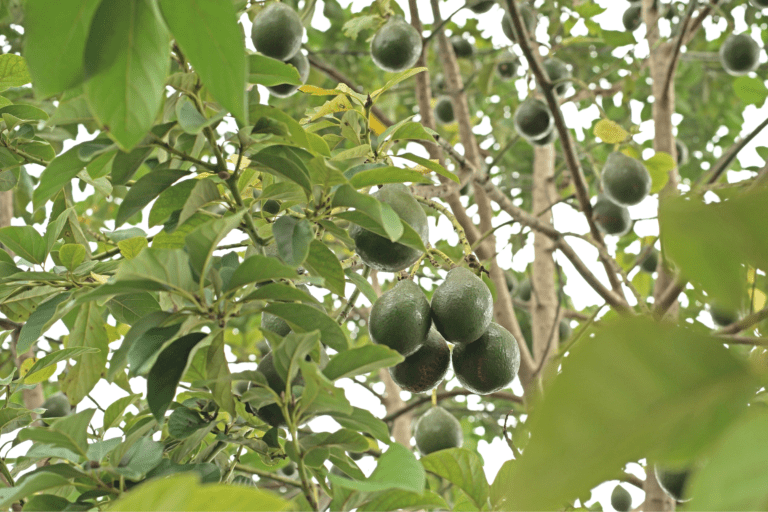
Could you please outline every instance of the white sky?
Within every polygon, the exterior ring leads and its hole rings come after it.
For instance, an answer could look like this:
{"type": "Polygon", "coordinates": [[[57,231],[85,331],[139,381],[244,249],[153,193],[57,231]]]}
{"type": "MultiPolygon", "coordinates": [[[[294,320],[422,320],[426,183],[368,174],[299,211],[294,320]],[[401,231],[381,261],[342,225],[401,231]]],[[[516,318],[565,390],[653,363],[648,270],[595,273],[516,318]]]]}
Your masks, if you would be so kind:
{"type": "MultiPolygon", "coordinates": [[[[565,257],[555,255],[567,278],[565,290],[577,309],[603,303],[602,299],[588,286],[565,257]]],[[[533,248],[530,244],[513,255],[505,243],[511,235],[520,231],[518,224],[501,228],[496,233],[499,265],[522,272],[533,259],[533,248]]],[[[511,451],[503,439],[497,438],[492,443],[480,442],[478,450],[484,459],[486,476],[492,482],[501,465],[511,457],[511,451]]],[[[574,130],[579,141],[600,115],[595,106],[579,111],[575,104],[565,104],[563,108],[567,125],[574,130]]],[[[371,410],[378,418],[385,415],[384,406],[366,390],[344,379],[338,382],[353,405],[371,410]]],[[[586,220],[566,205],[560,204],[553,208],[555,227],[563,232],[588,233],[586,220]]],[[[607,11],[594,19],[604,27],[622,31],[621,16],[630,3],[624,0],[595,0],[607,11]]],[[[490,12],[479,15],[479,26],[497,47],[509,44],[500,27],[500,7],[494,6],[490,12]]],[[[572,246],[597,276],[604,277],[602,266],[597,262],[597,251],[587,243],[577,239],[569,239],[572,246]]],[[[457,238],[448,220],[442,217],[437,224],[430,217],[430,240],[433,244],[442,239],[457,243],[457,238]]],[[[125,394],[123,390],[102,380],[91,394],[104,407],[125,394]]],[[[754,149],[759,145],[766,145],[768,134],[757,138],[740,153],[738,158],[742,166],[764,165],[754,149]]],[[[759,109],[753,106],[746,108],[742,134],[748,133],[768,115],[768,104],[759,109]]],[[[648,197],[641,203],[629,209],[633,218],[646,218],[655,216],[658,204],[656,197],[648,197]]],[[[607,482],[595,488],[590,504],[599,499],[605,510],[611,510],[609,496],[616,482],[607,482]]],[[[629,46],[613,51],[616,58],[622,58],[631,51],[640,59],[648,54],[648,44],[642,42],[634,47],[629,46]]],[[[642,237],[658,235],[657,221],[642,221],[635,224],[635,232],[642,237]]],[[[311,427],[317,431],[333,431],[340,426],[327,416],[311,421],[311,427]]],[[[323,1],[318,0],[311,26],[326,31],[330,25],[322,14],[323,1]]],[[[640,133],[634,137],[638,143],[653,139],[653,124],[649,121],[640,125],[640,133]]],[[[708,21],[704,26],[708,38],[717,37],[726,27],[722,18],[717,26],[708,21]]],[[[27,441],[10,450],[2,450],[1,457],[14,457],[24,453],[31,445],[27,441]]],[[[444,18],[463,4],[462,0],[441,1],[444,18]]],[[[742,7],[733,8],[737,33],[746,29],[742,7]]],[[[353,3],[353,11],[358,12],[370,4],[370,0],[340,0],[342,7],[353,3]]],[[[431,10],[426,0],[420,0],[422,22],[428,24],[432,22],[431,10]]],[[[454,16],[453,21],[462,26],[468,18],[478,16],[465,9],[454,16]]],[[[481,410],[478,396],[467,396],[466,402],[468,411],[481,410]]],[[[368,456],[357,463],[369,475],[376,462],[368,456]]],[[[643,493],[630,485],[625,485],[632,495],[634,507],[641,503],[643,493]]],[[[146,388],[144,379],[135,378],[130,381],[135,392],[144,394],[146,388]]],[[[640,123],[639,114],[643,104],[632,100],[632,122],[640,123]]],[[[739,181],[748,177],[751,173],[729,172],[728,181],[739,181]]],[[[66,334],[66,330],[59,321],[48,335],[55,336],[66,334]]],[[[77,140],[66,144],[65,149],[92,137],[82,130],[77,140]]],[[[546,40],[546,26],[541,22],[536,32],[539,39],[546,40]]],[[[407,150],[426,157],[423,147],[413,144],[407,150]]],[[[584,24],[579,22],[571,35],[586,35],[584,24]]],[[[253,369],[253,364],[233,365],[232,372],[253,369]]],[[[448,389],[461,387],[449,371],[448,389]]],[[[511,219],[503,212],[493,223],[499,225],[511,219]]],[[[517,378],[511,388],[519,396],[523,392],[517,378]]],[[[479,133],[488,133],[491,125],[484,123],[477,128],[479,133]]],[[[36,166],[26,166],[31,174],[38,175],[43,170],[36,166]]],[[[101,425],[102,415],[98,410],[93,420],[96,426],[101,425]]],[[[16,436],[10,434],[0,437],[0,446],[16,436]]],[[[527,89],[524,80],[520,78],[518,89],[524,94],[527,89]]],[[[121,431],[113,429],[104,438],[118,437],[121,431]]],[[[94,407],[86,398],[77,409],[94,407]]],[[[615,248],[615,237],[608,237],[609,250],[615,248]]],[[[669,33],[668,22],[663,21],[662,36],[669,33]]],[[[407,14],[407,0],[396,0],[407,14]]],[[[641,27],[635,34],[642,40],[645,28],[641,27]]],[[[639,242],[635,242],[629,251],[639,252],[639,242]]],[[[357,305],[368,306],[367,300],[361,296],[357,305]]],[[[268,91],[259,85],[264,102],[268,91]]],[[[250,23],[244,18],[246,33],[250,33],[250,23]]],[[[145,223],[143,227],[150,235],[159,229],[148,229],[145,223]]],[[[706,323],[711,322],[705,313],[700,320],[706,323]]],[[[473,206],[468,212],[476,216],[478,210],[473,206]]],[[[405,401],[412,395],[402,391],[402,397],[405,401]]],[[[642,477],[642,472],[635,463],[634,471],[642,477]]],[[[676,115],[674,122],[679,125],[682,116],[676,115]]],[[[249,49],[253,50],[250,38],[246,38],[249,49]]],[[[347,294],[352,293],[352,286],[347,284],[347,294]]],[[[57,374],[62,371],[65,363],[61,362],[57,374]]],[[[379,383],[377,391],[383,392],[383,384],[379,383]]],[[[761,60],[766,62],[766,54],[762,51],[761,60]]],[[[632,294],[627,290],[627,297],[633,302],[632,294]]],[[[243,239],[239,233],[232,241],[243,239]]],[[[21,225],[21,219],[15,219],[14,224],[21,225]]],[[[392,279],[382,274],[381,279],[392,279]]],[[[513,50],[522,55],[519,48],[513,50]]]]}

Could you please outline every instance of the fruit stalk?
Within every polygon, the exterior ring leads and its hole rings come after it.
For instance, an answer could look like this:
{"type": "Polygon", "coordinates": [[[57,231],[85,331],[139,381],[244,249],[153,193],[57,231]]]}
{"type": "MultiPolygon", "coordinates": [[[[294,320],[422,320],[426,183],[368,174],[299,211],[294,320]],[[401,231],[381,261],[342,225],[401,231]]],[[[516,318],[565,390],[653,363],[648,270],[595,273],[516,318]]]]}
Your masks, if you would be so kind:
{"type": "MultiPolygon", "coordinates": [[[[354,306],[355,303],[360,294],[360,289],[356,288],[352,293],[347,301],[345,305],[339,313],[337,320],[338,324],[342,324],[347,317],[354,306]]],[[[371,267],[365,265],[361,276],[365,279],[368,278],[371,272],[371,267]]]]}
{"type": "Polygon", "coordinates": [[[459,222],[455,215],[446,207],[433,200],[423,197],[414,195],[414,198],[421,203],[426,205],[433,209],[435,209],[447,218],[448,218],[457,234],[465,256],[468,256],[472,254],[472,247],[467,238],[465,230],[459,222]]]}

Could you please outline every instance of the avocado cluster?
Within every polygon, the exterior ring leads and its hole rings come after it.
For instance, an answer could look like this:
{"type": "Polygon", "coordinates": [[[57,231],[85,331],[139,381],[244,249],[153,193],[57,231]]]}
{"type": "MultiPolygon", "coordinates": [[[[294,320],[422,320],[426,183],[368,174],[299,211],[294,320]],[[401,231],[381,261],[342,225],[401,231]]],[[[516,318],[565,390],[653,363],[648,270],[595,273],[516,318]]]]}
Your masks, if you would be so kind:
{"type": "MultiPolygon", "coordinates": [[[[264,55],[282,61],[295,67],[299,73],[302,83],[307,82],[310,66],[307,57],[300,51],[304,29],[300,17],[293,8],[283,2],[275,2],[270,4],[258,13],[253,22],[251,36],[255,49],[264,55]]],[[[277,84],[268,88],[273,96],[284,98],[296,93],[298,86],[289,84],[277,84]]]]}
{"type": "Polygon", "coordinates": [[[419,286],[410,280],[401,280],[374,303],[369,319],[369,334],[373,342],[390,347],[406,357],[404,361],[389,369],[393,379],[401,388],[416,393],[429,390],[440,384],[452,362],[456,376],[465,388],[477,394],[489,394],[508,386],[518,373],[520,362],[520,354],[516,339],[505,329],[492,321],[493,301],[489,288],[474,273],[463,267],[456,267],[448,272],[445,279],[436,289],[430,303],[419,286]],[[447,342],[454,344],[452,355],[447,342]]]}

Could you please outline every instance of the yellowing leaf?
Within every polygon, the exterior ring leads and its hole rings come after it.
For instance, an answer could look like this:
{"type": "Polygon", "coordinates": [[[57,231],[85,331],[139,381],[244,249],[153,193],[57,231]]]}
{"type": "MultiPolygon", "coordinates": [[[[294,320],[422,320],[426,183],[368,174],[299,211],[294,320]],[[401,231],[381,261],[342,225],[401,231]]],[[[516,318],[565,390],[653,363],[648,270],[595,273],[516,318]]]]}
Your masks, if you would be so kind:
{"type": "Polygon", "coordinates": [[[351,110],[353,107],[347,96],[344,94],[340,94],[333,99],[328,101],[322,106],[308,120],[313,121],[330,114],[351,110]]]}
{"type": "Polygon", "coordinates": [[[372,131],[379,137],[386,129],[386,127],[372,112],[369,116],[369,126],[372,131]]]}
{"type": "MultiPolygon", "coordinates": [[[[56,370],[56,365],[51,365],[27,375],[24,379],[24,384],[37,384],[46,381],[51,377],[52,377],[56,370]]],[[[32,359],[28,359],[24,362],[32,361],[32,359]]]]}
{"type": "Polygon", "coordinates": [[[24,377],[26,375],[37,360],[37,358],[31,357],[29,358],[24,360],[19,368],[20,376],[24,377]]]}
{"type": "Polygon", "coordinates": [[[623,142],[630,134],[619,125],[613,121],[608,119],[601,119],[596,125],[594,129],[594,135],[606,143],[613,144],[623,142]]]}
{"type": "Polygon", "coordinates": [[[750,289],[750,294],[752,299],[753,305],[753,310],[757,311],[763,309],[766,303],[766,294],[762,291],[758,289],[754,289],[754,294],[752,289],[750,289]]]}
{"type": "Polygon", "coordinates": [[[299,90],[305,93],[317,96],[338,95],[339,91],[335,89],[326,89],[311,85],[304,85],[299,87],[299,90]]]}
{"type": "Polygon", "coordinates": [[[108,276],[97,274],[90,272],[90,277],[100,284],[106,284],[108,281],[108,276]]]}

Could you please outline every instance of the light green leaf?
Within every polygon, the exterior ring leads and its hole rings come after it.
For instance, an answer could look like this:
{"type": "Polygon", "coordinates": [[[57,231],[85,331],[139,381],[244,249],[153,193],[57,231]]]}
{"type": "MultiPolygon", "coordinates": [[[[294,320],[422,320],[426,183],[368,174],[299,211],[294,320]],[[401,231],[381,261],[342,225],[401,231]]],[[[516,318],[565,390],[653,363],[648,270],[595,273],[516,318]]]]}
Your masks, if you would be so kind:
{"type": "Polygon", "coordinates": [[[389,166],[362,171],[350,178],[350,182],[353,187],[357,189],[365,188],[374,185],[392,183],[404,183],[408,182],[419,183],[431,183],[430,179],[426,177],[423,173],[409,169],[404,169],[392,166],[389,166]]]}
{"type": "Polygon", "coordinates": [[[31,226],[7,226],[0,229],[0,242],[19,256],[32,263],[37,264],[43,264],[48,254],[46,240],[31,226]]]}
{"type": "Polygon", "coordinates": [[[335,380],[356,375],[367,373],[379,369],[393,366],[405,360],[402,355],[388,347],[381,345],[367,345],[362,347],[352,349],[338,354],[331,358],[327,366],[323,371],[324,375],[331,380],[335,380]]]}
{"type": "Polygon", "coordinates": [[[615,122],[609,119],[602,119],[595,124],[594,135],[605,143],[612,144],[616,144],[624,141],[630,135],[627,131],[615,122]]]}
{"type": "Polygon", "coordinates": [[[246,98],[246,57],[243,30],[238,23],[235,7],[232,2],[213,2],[209,0],[188,0],[184,2],[173,0],[160,0],[159,4],[164,18],[181,50],[201,79],[203,84],[217,101],[243,124],[247,124],[246,98]]]}
{"type": "Polygon", "coordinates": [[[560,374],[556,376],[529,418],[531,437],[523,455],[513,466],[505,488],[496,501],[505,500],[507,510],[556,510],[601,482],[614,478],[627,462],[645,457],[683,461],[698,453],[721,434],[735,418],[743,412],[757,385],[755,377],[715,337],[699,334],[688,328],[659,323],[649,318],[627,317],[611,322],[596,332],[595,337],[573,346],[560,374]]]}
{"type": "Polygon", "coordinates": [[[214,124],[225,117],[226,111],[223,110],[218,114],[211,118],[207,118],[200,113],[186,96],[180,99],[176,104],[176,114],[179,125],[186,133],[193,134],[197,134],[205,128],[214,124]]]}
{"type": "Polygon", "coordinates": [[[147,292],[134,293],[116,296],[107,303],[110,311],[118,322],[128,325],[133,325],[147,315],[153,312],[161,309],[159,304],[154,296],[147,292]]]}
{"type": "Polygon", "coordinates": [[[329,413],[341,426],[363,432],[367,432],[380,441],[387,444],[391,443],[388,428],[386,424],[367,410],[358,408],[352,408],[351,412],[347,413],[338,411],[334,411],[329,413]]]}
{"type": "Polygon", "coordinates": [[[375,494],[373,498],[357,509],[362,512],[369,512],[395,510],[423,510],[432,509],[449,510],[450,508],[444,499],[438,494],[430,490],[426,490],[421,494],[412,491],[408,491],[400,489],[393,489],[375,494]]]}
{"type": "Polygon", "coordinates": [[[81,306],[71,332],[67,339],[66,348],[84,347],[99,350],[95,352],[84,353],[77,364],[69,369],[62,383],[62,389],[69,398],[72,403],[79,403],[93,388],[100,379],[105,370],[109,352],[109,342],[101,309],[93,302],[87,302],[81,306]]]}
{"type": "Polygon", "coordinates": [[[176,393],[176,389],[186,368],[190,354],[196,345],[207,336],[203,333],[191,333],[176,340],[163,350],[159,355],[148,375],[147,382],[147,404],[158,422],[162,422],[166,411],[176,393]]]}
{"type": "Polygon", "coordinates": [[[263,310],[285,320],[295,332],[301,333],[313,331],[319,329],[321,333],[321,339],[323,343],[340,352],[347,350],[349,346],[349,341],[340,326],[324,312],[308,305],[291,303],[287,304],[274,303],[269,305],[263,310]]]}
{"type": "Polygon", "coordinates": [[[174,211],[181,210],[198,182],[198,180],[185,180],[161,192],[159,196],[151,208],[149,216],[149,227],[156,226],[165,222],[174,211]]]}
{"type": "Polygon", "coordinates": [[[45,98],[74,87],[81,83],[84,77],[83,55],[92,18],[100,0],[62,0],[48,3],[44,0],[32,0],[25,3],[24,12],[25,44],[23,54],[29,65],[35,92],[38,97],[45,98]]]}
{"type": "Polygon", "coordinates": [[[43,472],[31,476],[25,479],[21,485],[0,489],[0,507],[5,509],[10,508],[11,504],[24,498],[45,490],[58,488],[69,485],[69,480],[57,474],[48,472],[43,472]]]}
{"type": "Polygon", "coordinates": [[[69,270],[72,271],[80,265],[84,261],[86,254],[85,248],[79,244],[65,244],[59,248],[59,259],[63,265],[69,270]]]}
{"type": "Polygon", "coordinates": [[[259,255],[254,255],[243,261],[235,271],[230,279],[227,290],[230,291],[248,284],[262,282],[275,279],[292,279],[297,276],[296,270],[286,265],[275,258],[259,255]]]}
{"type": "Polygon", "coordinates": [[[185,473],[152,480],[135,488],[122,496],[110,505],[109,510],[113,512],[165,511],[170,512],[203,512],[225,510],[236,512],[263,512],[288,510],[291,503],[273,494],[250,487],[221,484],[201,484],[197,474],[185,473]]]}
{"type": "Polygon", "coordinates": [[[490,487],[489,497],[491,502],[492,510],[507,510],[508,506],[506,503],[505,490],[512,476],[513,467],[516,462],[515,458],[507,461],[502,465],[490,487]]]}
{"type": "MultiPolygon", "coordinates": [[[[31,105],[9,105],[4,107],[0,108],[0,117],[4,114],[9,114],[23,121],[44,121],[48,119],[48,114],[44,111],[31,105]]],[[[25,148],[28,153],[33,153],[29,151],[29,143],[25,148]]]]}
{"type": "Polygon", "coordinates": [[[293,267],[297,267],[303,263],[309,254],[310,244],[314,238],[314,234],[311,224],[305,219],[300,220],[288,215],[283,215],[277,219],[273,225],[273,235],[277,244],[278,254],[281,259],[287,264],[293,267]]]}
{"type": "Polygon", "coordinates": [[[46,167],[41,176],[38,186],[34,189],[33,196],[33,209],[36,210],[43,206],[48,200],[52,198],[84,168],[86,164],[79,158],[79,146],[75,146],[64,153],[58,156],[46,167]]]}
{"type": "Polygon", "coordinates": [[[342,29],[345,36],[351,39],[357,39],[358,35],[361,31],[377,28],[383,21],[382,17],[377,15],[363,15],[352,18],[345,23],[342,29]]]}
{"type": "Polygon", "coordinates": [[[239,225],[248,210],[241,210],[233,215],[213,220],[200,226],[186,236],[185,241],[191,264],[200,275],[203,282],[207,277],[211,264],[214,251],[223,238],[239,225]]]}
{"type": "Polygon", "coordinates": [[[332,207],[351,207],[356,209],[352,213],[357,220],[352,220],[363,227],[388,238],[392,241],[398,241],[402,236],[404,231],[403,224],[399,217],[389,205],[383,203],[368,195],[359,193],[348,185],[343,185],[338,188],[333,197],[332,207]],[[367,217],[370,222],[365,225],[361,224],[362,217],[367,217]]]}
{"type": "Polygon", "coordinates": [[[35,374],[57,364],[58,362],[70,359],[75,359],[82,354],[87,353],[94,353],[98,350],[94,348],[78,347],[80,348],[69,348],[55,351],[36,361],[28,371],[24,380],[26,384],[41,382],[35,380],[35,374]]]}
{"type": "Polygon", "coordinates": [[[449,179],[456,183],[460,183],[459,178],[453,173],[444,168],[443,166],[438,163],[415,155],[410,153],[396,155],[399,157],[407,159],[416,163],[434,172],[439,175],[449,179]]]}
{"type": "Polygon", "coordinates": [[[94,115],[124,151],[130,150],[143,139],[152,126],[163,101],[165,92],[164,83],[169,70],[170,58],[167,32],[161,20],[155,18],[152,0],[128,0],[119,2],[102,2],[94,14],[84,53],[85,71],[89,79],[86,83],[85,90],[94,115]]]}
{"type": "Polygon", "coordinates": [[[734,80],[733,86],[736,96],[746,103],[759,106],[763,104],[768,96],[768,89],[765,85],[763,80],[759,78],[746,76],[740,76],[734,80]]]}
{"type": "Polygon", "coordinates": [[[18,87],[30,83],[31,79],[26,63],[23,57],[10,53],[0,55],[0,92],[12,87],[18,87]]]}
{"type": "Polygon", "coordinates": [[[392,489],[402,489],[412,491],[420,494],[425,490],[426,477],[423,467],[416,459],[412,452],[398,443],[392,443],[384,454],[380,457],[376,468],[368,479],[364,481],[356,481],[330,474],[329,478],[334,485],[350,489],[367,492],[374,492],[392,489]]]}
{"type": "Polygon", "coordinates": [[[425,470],[446,479],[464,491],[472,500],[478,509],[484,509],[489,496],[489,486],[483,468],[484,463],[478,454],[465,448],[452,448],[435,452],[421,458],[421,462],[425,470]]]}
{"type": "Polygon", "coordinates": [[[428,71],[428,68],[424,67],[419,67],[417,68],[412,68],[398,73],[393,77],[381,88],[371,93],[371,97],[375,102],[379,96],[399,83],[419,73],[428,71]]]}
{"type": "Polygon", "coordinates": [[[292,382],[299,371],[299,362],[303,360],[318,344],[320,338],[318,330],[300,334],[292,332],[287,335],[280,344],[273,350],[274,358],[274,365],[276,370],[284,382],[292,382]]]}
{"type": "Polygon", "coordinates": [[[121,254],[128,260],[135,258],[144,248],[148,246],[148,240],[144,237],[140,236],[118,241],[118,247],[121,254]]]}
{"type": "Polygon", "coordinates": [[[212,388],[212,393],[218,405],[225,411],[234,416],[235,414],[235,407],[232,390],[232,384],[229,378],[231,374],[225,354],[224,345],[224,335],[223,331],[214,337],[212,342],[208,350],[206,361],[206,374],[207,378],[214,381],[212,388]]]}
{"type": "Polygon", "coordinates": [[[302,85],[300,76],[296,67],[278,60],[259,54],[253,54],[248,56],[249,66],[249,77],[248,82],[254,84],[259,84],[267,86],[273,86],[281,84],[302,85]]]}
{"type": "Polygon", "coordinates": [[[138,395],[127,395],[129,396],[122,397],[116,400],[108,406],[104,415],[104,432],[119,425],[121,419],[126,408],[142,398],[138,395]]]}
{"type": "Polygon", "coordinates": [[[65,301],[70,297],[70,293],[64,292],[53,296],[38,306],[29,317],[21,329],[17,343],[17,350],[21,353],[26,353],[39,338],[43,334],[45,327],[55,317],[59,305],[65,301]]]}
{"type": "Polygon", "coordinates": [[[345,286],[345,278],[344,271],[338,258],[321,240],[312,239],[308,256],[304,263],[311,273],[325,279],[325,287],[332,292],[340,296],[344,296],[345,286]]]}
{"type": "Polygon", "coordinates": [[[666,185],[669,179],[669,172],[678,166],[670,154],[663,152],[657,152],[650,158],[643,162],[650,173],[652,180],[651,194],[660,192],[666,185]]]}
{"type": "Polygon", "coordinates": [[[217,200],[221,197],[219,193],[217,185],[210,179],[200,179],[195,181],[195,185],[191,192],[187,197],[185,201],[179,217],[178,225],[182,225],[185,221],[191,217],[203,206],[209,203],[217,200]]]}

